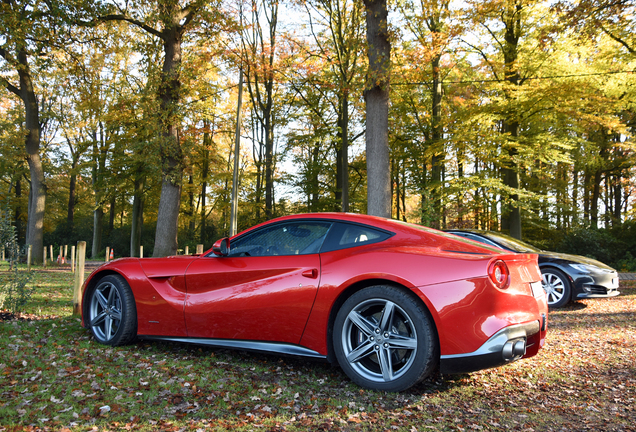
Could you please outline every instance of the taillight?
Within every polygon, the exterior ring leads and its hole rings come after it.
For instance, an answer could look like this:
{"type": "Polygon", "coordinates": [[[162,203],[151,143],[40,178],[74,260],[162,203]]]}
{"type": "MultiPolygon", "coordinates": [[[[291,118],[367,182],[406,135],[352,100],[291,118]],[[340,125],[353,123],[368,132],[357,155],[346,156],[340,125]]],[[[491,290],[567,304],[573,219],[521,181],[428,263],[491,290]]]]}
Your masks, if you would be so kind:
{"type": "Polygon", "coordinates": [[[509,286],[510,278],[510,273],[508,267],[505,262],[501,260],[496,260],[498,261],[494,261],[490,264],[488,273],[491,280],[497,288],[504,289],[509,286]]]}

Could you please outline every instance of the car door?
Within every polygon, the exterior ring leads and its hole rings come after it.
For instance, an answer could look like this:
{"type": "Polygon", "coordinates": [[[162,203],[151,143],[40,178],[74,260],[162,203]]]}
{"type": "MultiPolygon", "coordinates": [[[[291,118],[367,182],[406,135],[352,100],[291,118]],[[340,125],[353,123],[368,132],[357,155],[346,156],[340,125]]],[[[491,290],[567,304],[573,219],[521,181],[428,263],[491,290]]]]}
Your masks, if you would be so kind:
{"type": "Polygon", "coordinates": [[[277,341],[297,344],[300,340],[318,289],[320,280],[320,257],[318,253],[331,224],[323,221],[299,221],[267,225],[232,241],[228,257],[204,256],[189,267],[186,276],[187,295],[185,305],[186,326],[189,337],[253,340],[260,341],[277,341]]]}

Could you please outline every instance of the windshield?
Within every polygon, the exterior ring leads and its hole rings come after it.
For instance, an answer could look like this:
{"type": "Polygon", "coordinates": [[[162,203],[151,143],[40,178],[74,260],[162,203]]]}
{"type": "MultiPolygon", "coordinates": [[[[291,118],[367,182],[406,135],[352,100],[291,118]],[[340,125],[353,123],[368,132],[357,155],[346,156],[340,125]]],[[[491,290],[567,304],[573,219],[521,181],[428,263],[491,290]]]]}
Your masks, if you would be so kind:
{"type": "Polygon", "coordinates": [[[529,253],[537,253],[541,252],[541,250],[520,240],[514,238],[500,233],[487,232],[482,234],[486,237],[499,244],[506,248],[510,249],[516,252],[529,253]]]}

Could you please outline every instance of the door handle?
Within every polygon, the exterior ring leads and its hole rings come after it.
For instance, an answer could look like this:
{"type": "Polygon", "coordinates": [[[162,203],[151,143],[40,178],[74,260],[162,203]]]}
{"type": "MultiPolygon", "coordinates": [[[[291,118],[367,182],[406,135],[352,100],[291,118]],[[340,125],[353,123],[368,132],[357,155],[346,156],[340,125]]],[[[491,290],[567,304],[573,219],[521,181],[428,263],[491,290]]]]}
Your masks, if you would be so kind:
{"type": "Polygon", "coordinates": [[[302,276],[313,279],[317,278],[318,274],[318,270],[314,268],[315,269],[306,270],[302,272],[302,276]]]}

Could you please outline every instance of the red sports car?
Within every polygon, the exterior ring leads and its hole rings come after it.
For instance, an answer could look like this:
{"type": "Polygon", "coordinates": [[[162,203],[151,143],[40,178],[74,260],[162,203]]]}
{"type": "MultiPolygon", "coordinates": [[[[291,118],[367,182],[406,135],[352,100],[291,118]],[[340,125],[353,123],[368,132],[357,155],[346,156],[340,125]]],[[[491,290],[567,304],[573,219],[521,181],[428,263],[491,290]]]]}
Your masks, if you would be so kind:
{"type": "Polygon", "coordinates": [[[125,258],[109,262],[92,273],[83,286],[83,325],[90,329],[98,343],[118,346],[138,338],[197,343],[210,346],[272,352],[335,361],[354,382],[372,389],[396,391],[407,389],[430,375],[438,367],[442,373],[461,373],[502,365],[536,354],[545,341],[548,309],[535,254],[514,254],[421,226],[372,216],[338,213],[292,215],[268,221],[232,237],[218,240],[212,249],[202,255],[159,258],[125,258]]]}

